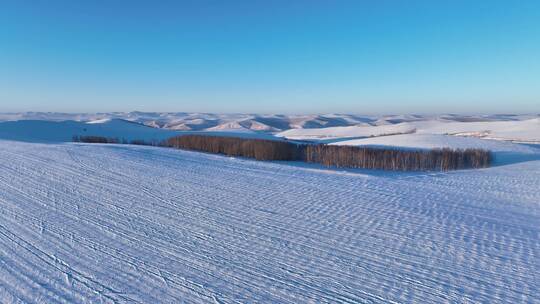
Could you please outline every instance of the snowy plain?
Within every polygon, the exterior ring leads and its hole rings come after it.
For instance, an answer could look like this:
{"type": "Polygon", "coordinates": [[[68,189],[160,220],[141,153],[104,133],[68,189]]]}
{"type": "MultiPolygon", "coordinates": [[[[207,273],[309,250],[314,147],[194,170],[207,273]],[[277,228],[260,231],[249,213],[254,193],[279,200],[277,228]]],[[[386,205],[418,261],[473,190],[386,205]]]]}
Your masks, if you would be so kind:
{"type": "Polygon", "coordinates": [[[403,133],[451,135],[456,136],[465,136],[490,139],[536,143],[540,143],[540,118],[511,121],[492,121],[470,122],[463,122],[436,120],[417,120],[377,126],[359,126],[335,127],[311,129],[291,129],[278,133],[277,136],[293,139],[320,140],[326,140],[331,139],[336,140],[362,138],[365,137],[386,135],[403,133]]]}
{"type": "MultiPolygon", "coordinates": [[[[352,139],[348,144],[426,148],[446,146],[490,148],[502,160],[491,168],[446,172],[391,172],[360,170],[339,170],[288,162],[262,162],[187,151],[142,146],[66,143],[74,132],[62,122],[53,125],[64,132],[62,138],[47,138],[46,129],[13,130],[34,122],[0,124],[0,303],[400,303],[540,303],[540,150],[538,146],[470,137],[458,137],[441,134],[411,134],[352,139]]],[[[122,121],[109,120],[82,126],[87,129],[98,128],[106,135],[113,130],[140,138],[139,128],[149,136],[168,136],[173,130],[154,129],[122,121]]],[[[346,137],[334,144],[348,143],[346,137]]],[[[534,127],[528,134],[538,134],[534,127]]]]}

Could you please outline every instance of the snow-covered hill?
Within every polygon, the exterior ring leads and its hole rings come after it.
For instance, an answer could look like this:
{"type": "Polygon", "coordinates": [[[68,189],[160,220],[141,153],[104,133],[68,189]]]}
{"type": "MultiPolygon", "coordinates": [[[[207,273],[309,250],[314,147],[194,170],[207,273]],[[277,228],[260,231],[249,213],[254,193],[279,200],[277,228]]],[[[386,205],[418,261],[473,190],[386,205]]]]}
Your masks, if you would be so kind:
{"type": "MultiPolygon", "coordinates": [[[[362,123],[359,116],[333,114],[325,116],[328,124],[330,119],[336,119],[331,124],[341,121],[358,124],[351,126],[346,126],[300,129],[290,129],[280,132],[278,130],[301,122],[305,123],[309,116],[259,116],[248,119],[242,114],[229,115],[195,114],[176,114],[189,116],[179,124],[171,123],[152,127],[144,124],[140,117],[168,116],[164,113],[158,114],[132,112],[125,115],[135,120],[102,117],[103,115],[80,114],[81,121],[55,120],[55,118],[69,118],[61,114],[28,113],[23,117],[10,116],[13,120],[0,122],[0,139],[33,142],[70,142],[74,135],[84,135],[101,136],[130,140],[136,139],[148,141],[159,141],[176,135],[191,133],[210,135],[258,138],[277,140],[287,139],[344,145],[397,147],[404,148],[485,148],[504,156],[514,161],[519,158],[515,153],[528,154],[524,151],[531,148],[526,146],[499,142],[502,140],[507,141],[531,143],[540,143],[540,118],[531,118],[530,116],[476,117],[480,121],[470,122],[474,118],[453,116],[426,117],[418,115],[385,116],[375,120],[365,119],[362,123]],[[25,118],[40,116],[42,120],[30,120],[25,118]],[[465,120],[469,122],[460,122],[456,120],[465,120]]],[[[121,116],[118,112],[113,115],[121,116]]]]}
{"type": "Polygon", "coordinates": [[[276,136],[290,139],[305,140],[310,140],[314,141],[323,140],[342,139],[362,137],[378,136],[391,134],[404,133],[410,133],[415,132],[415,127],[408,124],[397,124],[395,125],[365,126],[336,127],[313,129],[291,129],[277,134],[276,136]]]}
{"type": "Polygon", "coordinates": [[[473,122],[455,122],[425,121],[408,123],[416,128],[417,133],[432,134],[446,134],[464,136],[469,136],[494,139],[503,140],[509,140],[527,142],[533,142],[540,143],[540,118],[532,118],[532,119],[512,121],[495,121],[473,122]]]}
{"type": "Polygon", "coordinates": [[[453,122],[512,122],[530,119],[539,118],[538,114],[518,115],[457,115],[453,114],[435,115],[367,115],[333,114],[308,115],[234,114],[191,113],[179,112],[122,112],[100,113],[79,113],[75,114],[63,113],[23,112],[25,113],[0,113],[0,121],[33,120],[58,121],[65,121],[70,120],[84,122],[106,119],[121,119],[135,122],[156,128],[189,131],[199,131],[226,130],[230,131],[247,130],[266,133],[274,133],[291,129],[311,129],[358,126],[388,126],[403,123],[413,123],[431,121],[438,123],[453,122]]]}
{"type": "Polygon", "coordinates": [[[387,136],[372,137],[366,138],[338,141],[331,144],[334,145],[366,146],[383,147],[392,147],[415,148],[423,149],[442,148],[466,149],[473,148],[477,148],[489,150],[495,152],[508,152],[531,153],[536,153],[537,149],[533,146],[503,141],[490,140],[472,137],[465,137],[434,134],[407,134],[387,136]]]}
{"type": "Polygon", "coordinates": [[[83,136],[87,135],[123,138],[128,140],[137,139],[149,140],[154,139],[159,140],[174,136],[177,132],[163,129],[158,129],[135,123],[124,120],[114,119],[103,119],[99,120],[94,120],[86,123],[74,121],[60,121],[24,120],[18,121],[0,122],[0,139],[15,140],[31,142],[66,142],[71,141],[74,135],[78,135],[83,136]]]}
{"type": "Polygon", "coordinates": [[[245,129],[228,129],[204,131],[174,130],[150,127],[142,124],[121,119],[106,119],[89,120],[89,122],[67,121],[24,120],[0,122],[0,140],[9,140],[31,142],[71,142],[74,135],[81,136],[101,136],[121,139],[132,140],[158,141],[182,134],[218,135],[222,136],[243,137],[267,139],[278,139],[270,134],[256,132],[245,129]]]}
{"type": "Polygon", "coordinates": [[[540,159],[483,169],[430,174],[324,170],[318,167],[252,161],[178,150],[125,145],[51,144],[0,141],[0,303],[310,303],[540,303],[540,191],[540,159]]]}
{"type": "Polygon", "coordinates": [[[344,138],[379,136],[387,134],[404,133],[431,134],[445,134],[459,136],[468,136],[491,139],[536,143],[540,143],[540,118],[534,118],[523,120],[501,121],[462,122],[439,120],[421,120],[373,126],[336,127],[330,128],[308,129],[292,129],[277,134],[277,136],[286,138],[311,140],[332,139],[340,140],[344,138]]]}

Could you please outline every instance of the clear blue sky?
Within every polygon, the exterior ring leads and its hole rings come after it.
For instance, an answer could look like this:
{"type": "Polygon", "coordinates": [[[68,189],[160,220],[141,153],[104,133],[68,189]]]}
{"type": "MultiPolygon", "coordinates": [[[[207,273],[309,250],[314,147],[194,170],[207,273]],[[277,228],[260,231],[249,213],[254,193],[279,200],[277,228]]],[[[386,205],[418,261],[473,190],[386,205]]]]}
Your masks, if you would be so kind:
{"type": "Polygon", "coordinates": [[[74,112],[117,111],[176,111],[298,113],[344,112],[353,113],[407,113],[452,112],[463,113],[540,112],[540,1],[391,1],[247,0],[243,1],[201,0],[184,1],[52,0],[0,0],[0,111],[55,111],[74,112]]]}

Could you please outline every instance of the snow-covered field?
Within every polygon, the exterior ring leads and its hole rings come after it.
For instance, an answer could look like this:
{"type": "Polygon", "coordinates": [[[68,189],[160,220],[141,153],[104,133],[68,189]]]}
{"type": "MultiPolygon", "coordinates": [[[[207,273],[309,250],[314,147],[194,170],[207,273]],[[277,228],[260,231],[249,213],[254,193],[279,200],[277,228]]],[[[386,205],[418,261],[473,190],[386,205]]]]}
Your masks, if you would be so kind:
{"type": "Polygon", "coordinates": [[[100,136],[130,140],[143,140],[150,141],[155,140],[160,141],[177,135],[191,133],[213,135],[243,137],[270,139],[279,139],[270,134],[249,132],[243,130],[183,131],[155,128],[133,122],[120,119],[105,119],[101,120],[88,122],[66,121],[27,120],[0,122],[0,140],[13,140],[17,141],[51,143],[68,142],[72,141],[73,136],[100,136]]]}
{"type": "MultiPolygon", "coordinates": [[[[538,157],[479,170],[456,171],[448,173],[394,173],[371,171],[338,171],[297,164],[259,162],[185,151],[123,145],[95,145],[64,143],[34,143],[0,140],[0,303],[179,303],[183,302],[206,303],[442,303],[540,303],[540,161],[538,157]]],[[[509,144],[512,150],[538,156],[538,147],[509,144]]]]}
{"type": "Polygon", "coordinates": [[[293,139],[318,140],[340,140],[348,138],[357,138],[401,133],[432,134],[473,137],[500,140],[536,143],[540,143],[540,118],[511,121],[492,121],[470,122],[462,122],[438,120],[426,120],[402,122],[393,124],[374,126],[355,126],[309,129],[291,129],[278,133],[277,136],[293,139]]]}
{"type": "Polygon", "coordinates": [[[540,121],[537,115],[435,116],[406,115],[374,116],[342,115],[306,115],[302,116],[230,114],[148,113],[133,112],[94,114],[31,113],[0,114],[0,303],[410,303],[540,303],[540,145],[540,121]],[[485,148],[495,153],[494,167],[445,173],[393,172],[326,169],[316,165],[282,162],[270,163],[162,148],[133,146],[68,143],[74,135],[91,135],[131,139],[159,140],[187,132],[261,138],[308,140],[340,145],[410,148],[485,148]]]}

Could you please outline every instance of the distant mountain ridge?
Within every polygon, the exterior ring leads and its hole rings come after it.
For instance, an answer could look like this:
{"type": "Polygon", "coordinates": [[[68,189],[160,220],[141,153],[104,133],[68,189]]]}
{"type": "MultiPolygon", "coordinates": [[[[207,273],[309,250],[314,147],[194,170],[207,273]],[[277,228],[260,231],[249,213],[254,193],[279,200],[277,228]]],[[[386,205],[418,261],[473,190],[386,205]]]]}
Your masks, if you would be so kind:
{"type": "Polygon", "coordinates": [[[276,133],[292,129],[314,129],[334,127],[371,126],[394,125],[407,122],[416,122],[432,120],[454,122],[518,121],[540,117],[539,114],[527,114],[523,115],[509,114],[481,115],[464,115],[452,114],[430,115],[368,115],[334,114],[294,115],[270,114],[222,114],[175,112],[145,112],[135,111],[133,112],[82,113],[38,112],[0,113],[0,122],[5,121],[33,120],[42,121],[68,121],[87,122],[117,119],[125,120],[160,129],[183,131],[224,131],[270,133],[276,133]]]}

